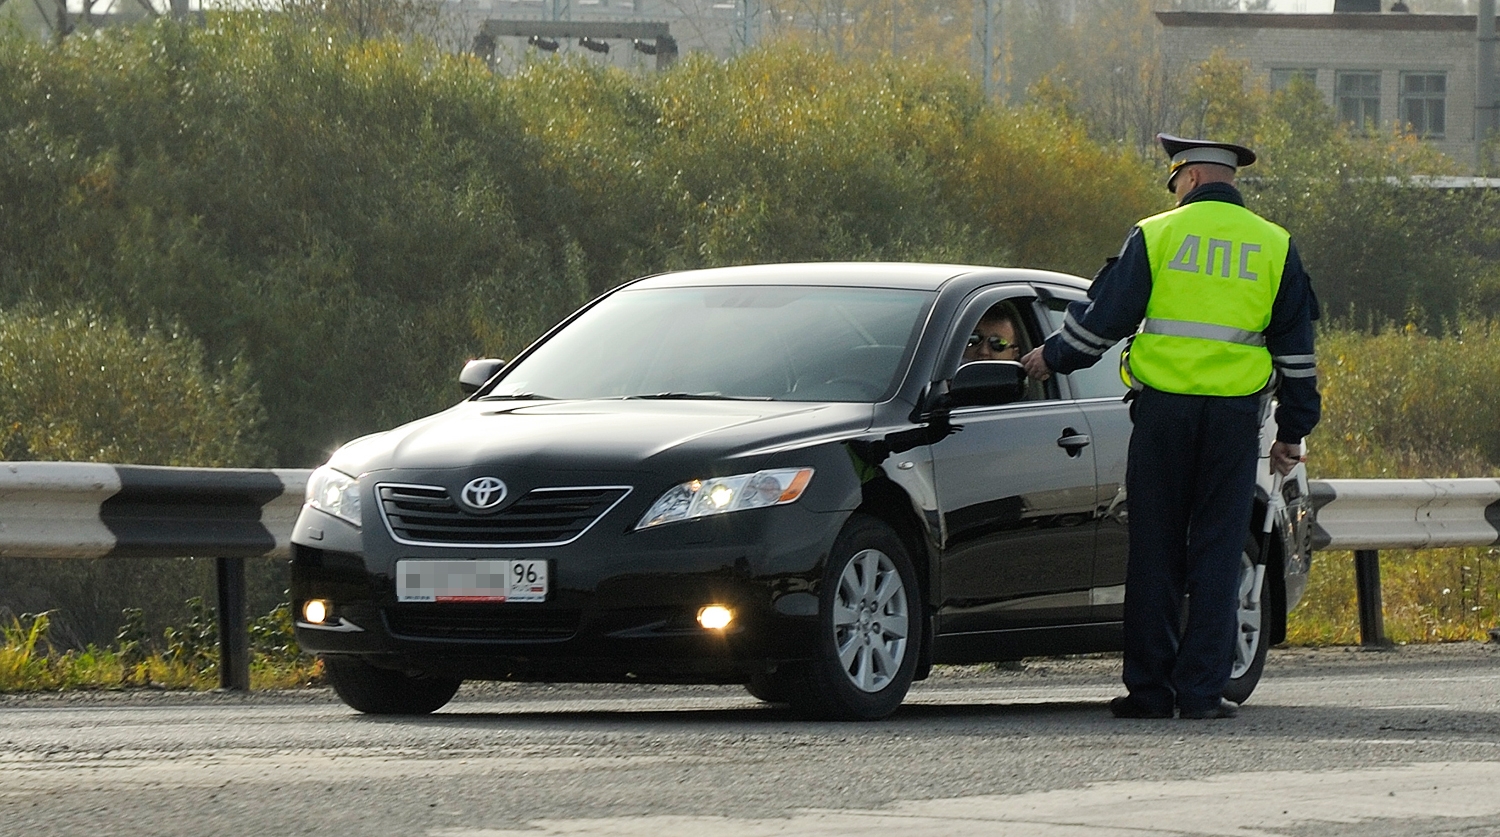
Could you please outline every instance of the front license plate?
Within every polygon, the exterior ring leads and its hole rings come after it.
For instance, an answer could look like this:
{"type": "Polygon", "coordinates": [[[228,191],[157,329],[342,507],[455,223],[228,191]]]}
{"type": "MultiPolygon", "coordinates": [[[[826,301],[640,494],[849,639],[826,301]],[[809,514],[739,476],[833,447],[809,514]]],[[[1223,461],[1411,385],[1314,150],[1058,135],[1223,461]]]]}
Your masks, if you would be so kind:
{"type": "Polygon", "coordinates": [[[405,560],[397,562],[397,586],[398,602],[545,602],[549,584],[548,563],[544,560],[477,560],[473,561],[405,560]]]}

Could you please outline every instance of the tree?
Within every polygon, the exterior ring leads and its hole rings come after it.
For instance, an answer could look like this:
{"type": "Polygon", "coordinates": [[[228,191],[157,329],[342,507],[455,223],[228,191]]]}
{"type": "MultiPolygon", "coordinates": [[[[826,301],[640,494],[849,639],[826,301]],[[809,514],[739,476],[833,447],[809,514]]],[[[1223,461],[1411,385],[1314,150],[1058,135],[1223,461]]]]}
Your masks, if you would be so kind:
{"type": "Polygon", "coordinates": [[[303,22],[320,24],[347,32],[360,41],[385,37],[435,36],[446,5],[442,0],[266,0],[266,9],[278,9],[303,22]]]}

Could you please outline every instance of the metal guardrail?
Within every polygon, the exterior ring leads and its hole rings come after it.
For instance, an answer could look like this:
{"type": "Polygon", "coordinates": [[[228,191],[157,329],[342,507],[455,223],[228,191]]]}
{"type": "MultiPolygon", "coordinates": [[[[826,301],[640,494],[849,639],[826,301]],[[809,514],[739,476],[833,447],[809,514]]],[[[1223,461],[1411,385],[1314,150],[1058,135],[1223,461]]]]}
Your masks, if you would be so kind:
{"type": "Polygon", "coordinates": [[[1463,479],[1362,480],[1350,479],[1311,481],[1309,486],[1314,512],[1313,550],[1353,550],[1355,559],[1356,587],[1362,645],[1385,646],[1390,644],[1384,633],[1378,552],[1382,549],[1415,549],[1494,545],[1500,542],[1500,480],[1483,478],[1463,479]]]}
{"type": "MultiPolygon", "coordinates": [[[[78,463],[0,462],[0,557],[60,558],[211,557],[217,560],[221,687],[242,690],[249,689],[248,619],[246,614],[244,560],[252,557],[290,557],[290,538],[310,471],[188,468],[78,463]]],[[[1309,483],[1314,512],[1313,545],[1314,550],[1354,550],[1362,643],[1385,646],[1379,575],[1378,550],[1493,545],[1500,543],[1500,479],[1421,480],[1322,480],[1309,483]]]]}
{"type": "Polygon", "coordinates": [[[221,688],[241,690],[249,689],[248,616],[246,606],[245,559],[260,557],[290,557],[290,535],[301,506],[309,470],[208,469],[80,463],[0,462],[0,557],[71,558],[213,557],[216,561],[221,688]]]}

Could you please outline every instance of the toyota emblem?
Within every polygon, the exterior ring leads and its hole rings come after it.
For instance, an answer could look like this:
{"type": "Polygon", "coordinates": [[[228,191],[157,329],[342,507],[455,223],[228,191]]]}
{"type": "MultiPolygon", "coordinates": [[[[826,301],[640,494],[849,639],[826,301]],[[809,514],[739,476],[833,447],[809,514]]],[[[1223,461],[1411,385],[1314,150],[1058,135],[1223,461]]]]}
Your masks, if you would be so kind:
{"type": "Polygon", "coordinates": [[[487,476],[474,479],[465,485],[461,493],[461,498],[466,505],[478,511],[488,511],[493,509],[503,502],[507,494],[507,488],[504,482],[497,478],[487,476]]]}

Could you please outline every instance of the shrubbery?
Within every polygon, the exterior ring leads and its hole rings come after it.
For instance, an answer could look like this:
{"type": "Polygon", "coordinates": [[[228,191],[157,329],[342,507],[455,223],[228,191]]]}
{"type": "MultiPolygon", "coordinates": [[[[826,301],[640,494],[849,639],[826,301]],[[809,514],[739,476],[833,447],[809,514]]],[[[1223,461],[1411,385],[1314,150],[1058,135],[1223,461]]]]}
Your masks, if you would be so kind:
{"type": "Polygon", "coordinates": [[[1500,461],[1500,321],[1462,320],[1451,334],[1440,338],[1423,333],[1413,325],[1387,327],[1374,334],[1344,329],[1324,329],[1319,338],[1320,387],[1324,398],[1324,418],[1311,443],[1310,474],[1315,477],[1372,478],[1417,478],[1493,476],[1500,461]]]}
{"type": "Polygon", "coordinates": [[[196,339],[155,329],[135,333],[120,321],[84,313],[35,315],[0,310],[0,459],[117,462],[164,465],[269,465],[270,453],[261,442],[260,431],[267,418],[244,363],[208,365],[196,339]]]}
{"type": "Polygon", "coordinates": [[[741,262],[870,258],[1014,263],[1091,272],[1133,219],[1164,203],[1134,156],[1100,147],[1049,113],[988,107],[973,84],[942,69],[918,65],[861,65],[793,47],[765,50],[726,64],[690,57],[669,73],[636,76],[575,62],[537,62],[513,77],[497,77],[473,59],[252,14],[225,14],[201,29],[162,22],[43,45],[11,32],[0,43],[0,307],[88,308],[139,326],[167,319],[201,341],[210,363],[243,358],[259,385],[277,465],[311,465],[338,441],[440,408],[457,396],[453,376],[469,355],[513,353],[577,304],[619,282],[660,269],[741,262]]]}

